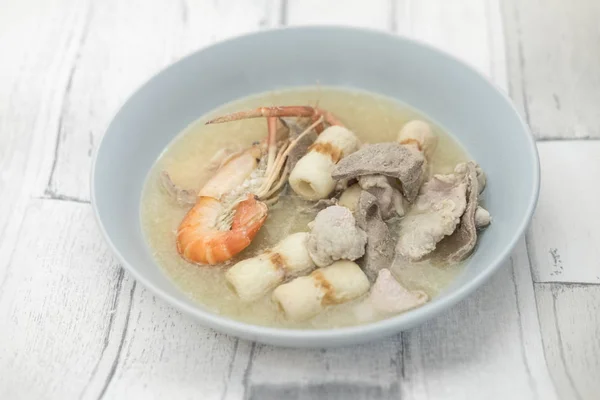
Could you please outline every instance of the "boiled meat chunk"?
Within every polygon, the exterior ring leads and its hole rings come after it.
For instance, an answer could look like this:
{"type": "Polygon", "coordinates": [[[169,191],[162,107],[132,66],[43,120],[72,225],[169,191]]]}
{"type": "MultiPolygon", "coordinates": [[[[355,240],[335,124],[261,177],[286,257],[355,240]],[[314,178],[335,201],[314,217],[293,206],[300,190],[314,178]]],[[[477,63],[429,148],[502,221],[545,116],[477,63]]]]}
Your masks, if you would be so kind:
{"type": "Polygon", "coordinates": [[[379,273],[376,281],[372,288],[369,298],[372,304],[376,310],[385,313],[399,313],[419,306],[427,302],[429,298],[425,292],[419,290],[411,291],[400,284],[394,277],[388,269],[382,269],[379,273]]]}
{"type": "Polygon", "coordinates": [[[480,190],[476,164],[472,162],[458,164],[454,172],[457,174],[463,174],[468,184],[468,192],[467,205],[465,211],[461,217],[460,224],[454,233],[439,243],[436,253],[436,258],[443,260],[444,262],[453,263],[460,262],[470,255],[475,247],[477,241],[476,220],[476,212],[479,206],[478,203],[480,190]]]}
{"type": "Polygon", "coordinates": [[[358,178],[358,183],[361,188],[376,197],[379,203],[379,208],[381,212],[381,216],[385,221],[395,216],[404,216],[404,200],[399,190],[393,186],[391,179],[383,175],[363,175],[358,178]]]}
{"type": "Polygon", "coordinates": [[[367,235],[362,229],[356,226],[356,221],[350,210],[345,207],[335,205],[327,208],[319,212],[314,220],[310,225],[311,230],[308,241],[308,247],[309,253],[315,264],[320,267],[324,267],[330,265],[335,261],[344,259],[347,260],[355,260],[363,256],[365,252],[365,247],[367,240],[367,235]]]}
{"type": "Polygon", "coordinates": [[[411,261],[417,261],[436,249],[436,244],[446,236],[451,235],[459,224],[461,215],[465,212],[467,201],[466,197],[468,185],[466,174],[456,173],[447,175],[436,175],[422,186],[421,192],[409,214],[400,222],[399,236],[396,251],[399,255],[411,261]]]}
{"type": "Polygon", "coordinates": [[[418,290],[410,291],[396,280],[388,269],[382,269],[379,272],[376,280],[367,298],[355,307],[354,312],[358,319],[363,322],[371,321],[410,310],[425,304],[429,300],[429,296],[425,292],[418,290]]]}
{"type": "Polygon", "coordinates": [[[360,196],[355,214],[358,226],[366,232],[368,239],[365,250],[365,254],[358,262],[372,283],[377,276],[378,271],[383,268],[388,268],[392,263],[394,259],[394,242],[387,225],[382,219],[377,198],[368,192],[362,191],[360,196]]]}
{"type": "Polygon", "coordinates": [[[361,176],[379,174],[398,179],[401,184],[401,191],[407,201],[412,202],[417,196],[425,176],[425,157],[421,152],[409,146],[404,146],[396,142],[369,144],[339,161],[333,170],[332,177],[337,180],[357,178],[361,176]]]}

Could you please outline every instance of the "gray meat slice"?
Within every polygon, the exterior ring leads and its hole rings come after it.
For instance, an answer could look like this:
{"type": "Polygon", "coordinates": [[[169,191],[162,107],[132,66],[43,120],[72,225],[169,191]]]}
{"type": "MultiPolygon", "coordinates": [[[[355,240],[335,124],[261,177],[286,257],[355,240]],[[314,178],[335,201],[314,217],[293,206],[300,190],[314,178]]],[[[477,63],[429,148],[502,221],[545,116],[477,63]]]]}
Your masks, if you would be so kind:
{"type": "Polygon", "coordinates": [[[468,181],[467,198],[467,203],[465,211],[461,217],[459,226],[452,235],[445,238],[438,244],[435,257],[449,263],[454,263],[462,261],[470,255],[475,247],[477,240],[476,222],[475,217],[478,206],[478,199],[480,190],[476,164],[472,162],[457,165],[456,173],[464,173],[468,181]]]}
{"type": "Polygon", "coordinates": [[[371,282],[375,281],[379,270],[390,267],[394,258],[394,242],[387,225],[382,219],[379,206],[378,199],[370,193],[363,190],[359,198],[357,209],[355,213],[356,221],[359,228],[366,232],[367,236],[367,242],[364,256],[358,262],[371,282]]]}
{"type": "Polygon", "coordinates": [[[403,198],[399,190],[393,186],[390,178],[383,175],[363,175],[358,178],[359,185],[363,190],[367,191],[377,198],[382,217],[385,221],[396,216],[404,216],[404,209],[403,198]]]}
{"type": "Polygon", "coordinates": [[[354,178],[365,175],[379,174],[399,179],[402,193],[407,201],[411,202],[416,198],[424,178],[426,162],[422,153],[407,146],[395,142],[371,144],[367,145],[339,161],[332,173],[332,177],[336,180],[354,178]]]}
{"type": "Polygon", "coordinates": [[[467,204],[467,180],[465,174],[436,175],[422,186],[421,192],[410,212],[400,221],[399,235],[396,250],[397,254],[411,261],[418,261],[435,250],[439,241],[453,233],[459,224],[461,215],[465,212],[467,204]]]}

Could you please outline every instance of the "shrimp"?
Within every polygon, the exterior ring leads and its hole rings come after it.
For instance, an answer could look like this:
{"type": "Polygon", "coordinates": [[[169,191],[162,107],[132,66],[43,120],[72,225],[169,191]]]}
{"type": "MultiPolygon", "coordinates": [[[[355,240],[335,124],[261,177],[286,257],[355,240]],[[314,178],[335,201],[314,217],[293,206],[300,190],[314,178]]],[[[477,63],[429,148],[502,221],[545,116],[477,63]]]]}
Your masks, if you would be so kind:
{"type": "MultiPolygon", "coordinates": [[[[267,117],[268,134],[266,139],[226,158],[198,193],[195,205],[188,211],[177,229],[176,244],[179,254],[189,262],[204,265],[218,265],[228,261],[249,246],[267,218],[269,205],[277,201],[279,193],[285,185],[290,172],[286,162],[290,152],[301,139],[324,122],[326,118],[325,113],[319,113],[315,121],[293,140],[288,139],[277,140],[279,132],[278,124],[285,126],[276,115],[267,117]]],[[[228,119],[224,116],[222,121],[209,121],[208,123],[232,121],[243,117],[228,119]]]]}

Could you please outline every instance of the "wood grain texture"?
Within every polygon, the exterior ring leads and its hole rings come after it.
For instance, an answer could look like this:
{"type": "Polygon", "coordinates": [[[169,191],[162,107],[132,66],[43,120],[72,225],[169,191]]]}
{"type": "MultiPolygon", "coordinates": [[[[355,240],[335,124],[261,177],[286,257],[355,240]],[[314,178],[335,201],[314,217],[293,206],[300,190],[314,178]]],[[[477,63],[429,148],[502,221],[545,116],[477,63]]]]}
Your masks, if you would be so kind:
{"type": "MultiPolygon", "coordinates": [[[[356,399],[369,398],[382,399],[402,397],[423,399],[484,397],[489,398],[556,398],[545,364],[526,249],[523,241],[512,262],[519,267],[506,266],[492,282],[444,316],[418,329],[376,344],[324,351],[295,351],[256,346],[248,361],[246,397],[255,399],[298,398],[341,398],[356,399]]],[[[469,63],[503,87],[507,87],[505,67],[494,67],[504,59],[503,40],[492,38],[502,32],[498,3],[472,1],[449,5],[441,1],[400,1],[395,4],[396,28],[399,32],[427,42],[454,54],[469,63]],[[474,23],[465,24],[466,19],[474,23]]],[[[352,21],[346,13],[344,22],[360,25],[369,24],[369,16],[356,15],[352,21]]],[[[309,6],[304,12],[297,12],[294,22],[313,21],[309,6]]],[[[329,3],[321,1],[320,8],[329,3]]]]}
{"type": "Polygon", "coordinates": [[[590,400],[598,398],[600,391],[600,380],[598,379],[600,370],[600,286],[596,285],[564,284],[536,284],[536,292],[541,326],[546,356],[552,375],[562,399],[590,400]]]}
{"type": "Polygon", "coordinates": [[[130,311],[129,323],[114,370],[107,369],[103,371],[106,378],[102,392],[103,398],[166,398],[174,395],[179,399],[220,399],[224,395],[229,378],[231,362],[235,356],[237,341],[230,337],[199,326],[193,319],[178,312],[140,286],[136,291],[130,311]]]}
{"type": "Polygon", "coordinates": [[[407,398],[444,399],[484,398],[497,399],[552,399],[556,397],[545,363],[539,330],[525,244],[522,240],[508,263],[485,285],[472,296],[447,313],[405,335],[404,343],[405,355],[405,387],[407,398]]]}
{"type": "Polygon", "coordinates": [[[9,7],[3,6],[0,15],[0,53],[2,57],[0,64],[0,175],[0,265],[0,280],[16,242],[18,229],[21,224],[28,199],[43,172],[49,170],[52,161],[50,156],[60,115],[60,100],[68,79],[70,64],[75,56],[75,43],[81,35],[86,16],[85,2],[81,7],[74,7],[75,0],[55,0],[41,3],[34,0],[26,0],[19,2],[11,3],[9,7]]]}
{"type": "Polygon", "coordinates": [[[507,25],[503,28],[499,1],[387,0],[335,3],[331,1],[267,0],[216,2],[205,0],[108,1],[32,0],[1,2],[0,39],[0,185],[0,315],[0,342],[0,378],[0,398],[143,398],[265,399],[512,398],[556,399],[551,375],[562,398],[591,399],[598,393],[599,285],[536,284],[537,309],[528,258],[533,261],[535,281],[597,282],[597,238],[589,223],[599,218],[589,196],[578,196],[579,206],[565,213],[571,193],[594,193],[599,143],[540,143],[543,182],[540,205],[527,239],[530,253],[521,241],[510,262],[488,284],[448,313],[412,331],[378,342],[346,349],[294,350],[261,346],[227,337],[203,328],[154,297],[121,271],[96,231],[87,201],[90,158],[114,112],[131,92],[162,67],[203,46],[229,36],[282,23],[298,24],[335,23],[395,31],[424,41],[458,56],[506,89],[509,72],[513,99],[521,103],[539,138],[598,137],[598,114],[593,114],[591,104],[598,104],[598,60],[588,48],[599,37],[593,25],[599,9],[591,0],[579,0],[572,6],[553,0],[547,5],[507,0],[503,8],[507,25]],[[508,31],[508,72],[505,60],[503,29],[508,31]],[[51,199],[30,201],[32,195],[51,199]],[[562,274],[551,275],[559,264],[562,274]],[[544,353],[552,370],[546,369],[544,353]]]}
{"type": "Polygon", "coordinates": [[[537,208],[527,237],[533,266],[535,282],[576,282],[600,284],[600,232],[597,227],[600,218],[598,178],[600,174],[600,141],[567,141],[538,143],[542,173],[541,191],[537,208]]]}
{"type": "Polygon", "coordinates": [[[341,2],[330,0],[286,0],[285,14],[282,21],[287,25],[302,25],[325,24],[346,25],[363,27],[388,31],[394,23],[394,17],[392,11],[392,7],[393,1],[385,0],[372,0],[367,3],[360,0],[348,0],[341,2]]]}
{"type": "Polygon", "coordinates": [[[97,232],[88,206],[56,200],[34,200],[28,208],[12,259],[0,284],[0,320],[4,321],[0,330],[0,341],[10,346],[0,346],[0,374],[3,378],[0,387],[0,399],[75,398],[89,394],[89,386],[102,372],[99,367],[114,359],[129,306],[129,295],[134,283],[123,274],[97,232]]]}
{"type": "Polygon", "coordinates": [[[279,18],[279,2],[269,0],[249,1],[240,0],[224,2],[182,0],[178,2],[159,0],[149,2],[142,0],[121,1],[110,0],[93,3],[84,30],[77,47],[77,55],[71,66],[71,73],[65,90],[59,127],[54,150],[54,162],[46,177],[45,186],[38,189],[47,195],[89,200],[89,174],[93,152],[113,116],[129,95],[162,68],[195,50],[221,39],[273,25],[279,18]]]}
{"type": "Polygon", "coordinates": [[[475,68],[489,77],[493,65],[504,63],[504,48],[493,48],[491,40],[492,24],[491,15],[494,11],[498,15],[498,9],[493,6],[498,3],[493,0],[467,0],[451,2],[443,0],[399,0],[396,8],[397,18],[396,29],[398,33],[414,38],[439,48],[457,57],[475,68]],[[500,54],[500,59],[491,54],[500,54]]]}
{"type": "Polygon", "coordinates": [[[224,397],[237,347],[237,340],[199,326],[190,318],[181,314],[135,283],[117,264],[96,229],[89,205],[57,200],[34,200],[28,208],[16,249],[0,290],[0,320],[9,322],[0,329],[0,340],[11,345],[0,347],[0,375],[5,378],[0,386],[0,399],[58,398],[159,398],[176,393],[176,398],[191,398],[220,399],[224,397]]]}
{"type": "Polygon", "coordinates": [[[401,335],[370,344],[334,349],[285,349],[256,345],[251,357],[247,373],[246,398],[255,400],[284,398],[288,395],[292,398],[339,399],[370,399],[374,400],[396,398],[400,395],[400,383],[402,372],[402,354],[401,335]]]}
{"type": "Polygon", "coordinates": [[[520,95],[524,112],[535,135],[540,139],[573,138],[600,138],[600,128],[597,105],[600,101],[600,58],[597,51],[597,44],[600,40],[600,31],[598,27],[598,17],[600,13],[600,3],[594,0],[579,0],[568,2],[553,0],[542,2],[535,0],[505,0],[503,9],[506,28],[512,90],[515,95],[520,95]]]}

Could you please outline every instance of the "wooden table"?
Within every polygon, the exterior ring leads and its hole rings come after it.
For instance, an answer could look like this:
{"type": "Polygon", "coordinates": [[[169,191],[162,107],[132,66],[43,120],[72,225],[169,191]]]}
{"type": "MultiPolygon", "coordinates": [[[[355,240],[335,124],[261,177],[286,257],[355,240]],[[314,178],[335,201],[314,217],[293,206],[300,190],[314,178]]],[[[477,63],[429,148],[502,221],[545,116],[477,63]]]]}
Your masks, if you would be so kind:
{"type": "Polygon", "coordinates": [[[0,0],[0,399],[94,399],[133,398],[258,399],[600,399],[600,206],[600,3],[594,0],[372,0],[368,1],[282,0],[145,0],[0,0]],[[199,48],[234,35],[280,25],[334,23],[388,30],[422,40],[452,53],[484,73],[509,94],[522,111],[537,138],[542,164],[542,192],[532,225],[507,264],[481,290],[444,315],[416,329],[386,340],[352,348],[325,350],[286,350],[240,341],[201,327],[151,294],[123,271],[100,237],[89,204],[89,173],[92,153],[112,116],[132,91],[165,66],[199,48]]]}

